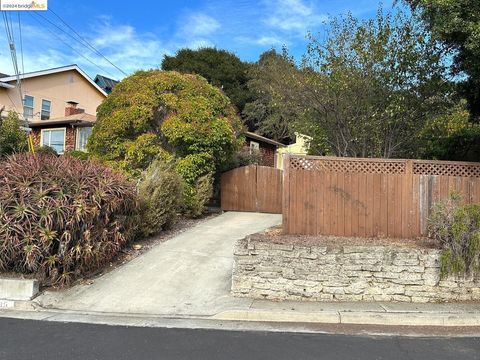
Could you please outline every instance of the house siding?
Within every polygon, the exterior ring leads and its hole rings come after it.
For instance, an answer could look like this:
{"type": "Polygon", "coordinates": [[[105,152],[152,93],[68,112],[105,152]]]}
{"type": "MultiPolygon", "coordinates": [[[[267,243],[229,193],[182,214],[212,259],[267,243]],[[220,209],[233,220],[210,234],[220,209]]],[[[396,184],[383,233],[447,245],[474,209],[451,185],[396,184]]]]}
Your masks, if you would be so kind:
{"type": "MultiPolygon", "coordinates": [[[[51,108],[50,119],[59,118],[65,116],[65,110],[66,102],[70,101],[74,101],[78,103],[78,107],[84,109],[85,113],[96,114],[97,108],[105,98],[104,95],[75,70],[71,70],[52,74],[23,79],[22,82],[23,92],[27,95],[34,97],[34,103],[33,114],[40,114],[42,99],[51,101],[51,108]]],[[[11,89],[0,88],[0,108],[5,105],[5,111],[16,111],[23,117],[23,106],[17,88],[11,89]]],[[[34,120],[40,120],[39,115],[35,115],[34,120]]],[[[10,84],[15,85],[13,81],[10,84]]]]}

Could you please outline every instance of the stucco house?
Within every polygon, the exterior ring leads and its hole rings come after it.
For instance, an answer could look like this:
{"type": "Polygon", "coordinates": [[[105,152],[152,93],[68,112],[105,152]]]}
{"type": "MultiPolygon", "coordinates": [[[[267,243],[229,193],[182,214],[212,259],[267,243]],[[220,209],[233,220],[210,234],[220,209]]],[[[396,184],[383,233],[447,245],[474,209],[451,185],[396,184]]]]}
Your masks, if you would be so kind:
{"type": "Polygon", "coordinates": [[[310,142],[313,139],[309,136],[295,132],[295,142],[286,146],[277,149],[276,158],[276,167],[279,169],[283,169],[283,162],[285,155],[289,154],[292,155],[306,155],[308,154],[310,142]]]}
{"type": "Polygon", "coordinates": [[[72,150],[85,150],[85,146],[96,119],[96,110],[108,93],[96,83],[75,64],[61,67],[27,73],[20,75],[23,99],[21,99],[16,76],[6,76],[0,77],[0,108],[4,108],[4,111],[15,111],[27,123],[32,135],[35,146],[51,146],[60,154],[72,150]]]}

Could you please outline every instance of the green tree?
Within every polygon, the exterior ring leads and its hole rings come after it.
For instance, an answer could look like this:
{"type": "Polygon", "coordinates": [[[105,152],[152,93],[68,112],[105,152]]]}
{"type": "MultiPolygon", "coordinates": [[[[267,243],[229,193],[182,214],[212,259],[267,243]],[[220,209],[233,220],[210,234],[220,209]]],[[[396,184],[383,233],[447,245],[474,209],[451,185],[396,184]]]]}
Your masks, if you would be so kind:
{"type": "Polygon", "coordinates": [[[17,113],[10,111],[5,119],[0,118],[0,157],[17,153],[25,151],[28,147],[27,136],[26,132],[20,128],[20,121],[17,113]]]}
{"type": "Polygon", "coordinates": [[[463,100],[447,112],[437,117],[430,119],[426,124],[421,134],[421,136],[424,141],[424,148],[422,152],[422,157],[431,159],[464,161],[480,161],[480,124],[473,123],[469,121],[469,113],[463,100]]]}
{"type": "Polygon", "coordinates": [[[161,64],[161,69],[169,71],[178,71],[182,73],[187,73],[198,74],[207,79],[209,83],[222,89],[241,113],[246,103],[251,100],[252,96],[247,86],[249,64],[240,60],[236,55],[225,50],[207,47],[196,50],[188,49],[181,49],[173,56],[165,56],[161,64]]]}
{"type": "Polygon", "coordinates": [[[419,9],[421,18],[422,18],[435,37],[445,43],[454,55],[453,72],[458,75],[466,74],[467,79],[460,82],[460,89],[463,96],[467,99],[471,113],[479,122],[480,116],[480,2],[477,0],[473,1],[469,0],[404,0],[415,10],[419,9]]]}
{"type": "Polygon", "coordinates": [[[258,133],[278,141],[287,141],[292,138],[294,130],[294,125],[299,115],[294,108],[283,102],[279,101],[278,97],[271,93],[272,84],[276,84],[280,86],[285,83],[288,77],[293,71],[298,71],[294,62],[285,51],[280,55],[274,50],[269,50],[260,55],[259,60],[251,68],[249,72],[250,79],[247,85],[256,99],[246,104],[242,114],[245,122],[250,125],[249,128],[255,128],[258,133]]]}
{"type": "Polygon", "coordinates": [[[407,13],[398,11],[393,14],[385,14],[381,8],[374,19],[360,21],[350,14],[331,21],[326,31],[326,38],[321,41],[312,35],[299,72],[293,68],[290,74],[283,74],[285,80],[281,86],[272,83],[270,93],[286,104],[297,107],[300,122],[297,126],[300,131],[313,137],[312,146],[319,153],[332,153],[339,156],[366,157],[411,157],[417,155],[420,144],[419,134],[427,118],[443,112],[448,105],[449,82],[445,80],[445,70],[442,47],[433,40],[426,29],[407,13]]]}
{"type": "Polygon", "coordinates": [[[175,161],[178,172],[185,182],[184,192],[191,197],[199,198],[197,189],[203,190],[206,176],[211,183],[213,173],[230,160],[240,146],[238,136],[242,129],[240,121],[229,99],[218,89],[211,85],[202,76],[154,70],[152,71],[140,71],[122,80],[97,109],[97,122],[88,143],[88,150],[92,155],[133,176],[137,176],[156,159],[175,161]]]}

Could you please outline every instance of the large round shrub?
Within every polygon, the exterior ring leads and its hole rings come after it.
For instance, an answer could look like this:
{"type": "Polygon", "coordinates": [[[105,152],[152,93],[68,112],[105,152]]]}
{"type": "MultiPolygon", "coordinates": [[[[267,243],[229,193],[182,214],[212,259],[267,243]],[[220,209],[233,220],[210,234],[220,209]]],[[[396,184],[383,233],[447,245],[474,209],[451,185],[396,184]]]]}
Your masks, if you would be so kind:
{"type": "Polygon", "coordinates": [[[22,154],[7,158],[0,163],[0,270],[17,272],[36,275],[47,284],[64,285],[79,277],[98,268],[112,260],[133,235],[137,196],[135,186],[121,175],[98,163],[67,156],[59,157],[46,154],[22,154]]]}
{"type": "MultiPolygon", "coordinates": [[[[98,108],[96,125],[88,144],[89,152],[115,168],[121,169],[126,174],[137,177],[156,159],[169,160],[174,159],[178,164],[179,173],[185,180],[184,203],[198,203],[193,198],[205,198],[198,195],[200,178],[211,179],[213,174],[232,158],[239,147],[238,135],[241,131],[241,123],[231,102],[219,89],[211,85],[202,76],[163,71],[154,70],[138,72],[120,82],[98,108]]],[[[200,212],[196,210],[190,213],[200,212]]]]}
{"type": "Polygon", "coordinates": [[[116,85],[113,91],[98,108],[96,125],[88,144],[89,152],[127,172],[140,168],[144,171],[162,149],[179,157],[202,153],[211,155],[215,168],[234,154],[238,146],[237,136],[241,129],[241,123],[229,99],[217,88],[211,85],[201,76],[153,70],[151,71],[140,71],[126,78],[116,85]],[[142,152],[141,156],[135,156],[134,152],[142,152]],[[139,141],[143,146],[134,146],[139,141]],[[136,161],[129,161],[132,157],[136,161]]]}

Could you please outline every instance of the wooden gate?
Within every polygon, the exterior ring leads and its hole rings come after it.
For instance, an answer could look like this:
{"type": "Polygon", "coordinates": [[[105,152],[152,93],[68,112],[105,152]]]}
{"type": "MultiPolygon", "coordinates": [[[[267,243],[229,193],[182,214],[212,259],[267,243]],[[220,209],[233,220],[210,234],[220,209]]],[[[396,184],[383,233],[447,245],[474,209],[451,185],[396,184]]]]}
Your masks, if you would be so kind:
{"type": "Polygon", "coordinates": [[[234,169],[222,174],[221,179],[221,206],[222,210],[259,212],[270,213],[282,213],[282,193],[283,171],[275,168],[262,166],[251,165],[234,169]]]}

